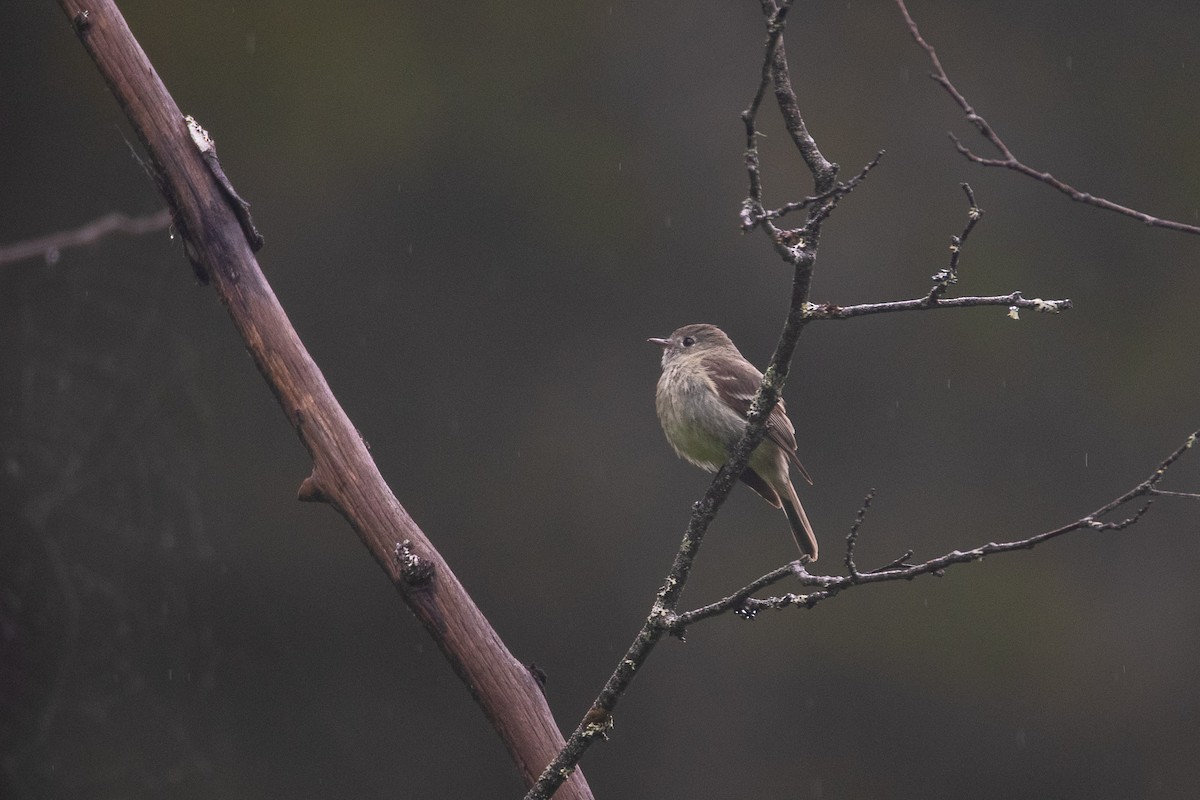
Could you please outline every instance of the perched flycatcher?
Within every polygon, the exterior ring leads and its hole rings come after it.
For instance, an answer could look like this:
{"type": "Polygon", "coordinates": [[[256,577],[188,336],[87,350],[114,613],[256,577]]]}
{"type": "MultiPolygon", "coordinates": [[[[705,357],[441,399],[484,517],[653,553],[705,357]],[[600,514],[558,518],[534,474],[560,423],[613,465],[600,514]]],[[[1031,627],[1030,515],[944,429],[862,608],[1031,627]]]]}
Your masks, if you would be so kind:
{"type": "MultiPolygon", "coordinates": [[[[693,324],[679,328],[667,339],[653,338],[647,340],[662,347],[662,373],[656,389],[656,409],[666,437],[679,456],[711,473],[719,469],[729,458],[745,430],[751,404],[763,378],[762,373],[747,360],[723,331],[710,324],[693,324]]],[[[765,436],[750,458],[740,479],[773,506],[784,510],[801,553],[816,562],[819,550],[814,533],[789,477],[789,461],[810,485],[812,481],[796,454],[795,431],[781,398],[768,417],[765,436]]]]}

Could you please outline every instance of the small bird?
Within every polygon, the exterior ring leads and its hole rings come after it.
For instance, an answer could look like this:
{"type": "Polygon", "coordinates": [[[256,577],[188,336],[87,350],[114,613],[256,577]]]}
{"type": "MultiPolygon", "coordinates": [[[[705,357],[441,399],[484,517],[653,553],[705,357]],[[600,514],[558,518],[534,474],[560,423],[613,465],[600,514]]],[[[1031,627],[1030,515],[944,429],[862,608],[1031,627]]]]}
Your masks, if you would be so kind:
{"type": "MultiPolygon", "coordinates": [[[[656,410],[666,437],[680,458],[713,473],[727,461],[744,432],[750,407],[763,377],[721,329],[709,324],[692,324],[677,329],[667,338],[647,339],[662,348],[662,372],[656,388],[656,410]]],[[[796,454],[795,430],[781,398],[768,417],[765,437],[753,453],[740,479],[773,506],[784,510],[801,553],[811,561],[817,561],[818,545],[813,530],[789,477],[789,461],[811,485],[812,481],[796,454]]]]}

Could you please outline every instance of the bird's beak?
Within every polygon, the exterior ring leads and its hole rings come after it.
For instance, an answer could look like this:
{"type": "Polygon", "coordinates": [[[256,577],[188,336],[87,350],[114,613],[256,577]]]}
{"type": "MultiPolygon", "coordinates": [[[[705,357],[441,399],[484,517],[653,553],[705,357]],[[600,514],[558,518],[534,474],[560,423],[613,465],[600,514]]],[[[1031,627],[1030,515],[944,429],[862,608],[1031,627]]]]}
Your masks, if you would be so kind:
{"type": "Polygon", "coordinates": [[[661,338],[649,338],[647,341],[650,343],[656,344],[665,349],[670,345],[670,340],[661,338]]]}

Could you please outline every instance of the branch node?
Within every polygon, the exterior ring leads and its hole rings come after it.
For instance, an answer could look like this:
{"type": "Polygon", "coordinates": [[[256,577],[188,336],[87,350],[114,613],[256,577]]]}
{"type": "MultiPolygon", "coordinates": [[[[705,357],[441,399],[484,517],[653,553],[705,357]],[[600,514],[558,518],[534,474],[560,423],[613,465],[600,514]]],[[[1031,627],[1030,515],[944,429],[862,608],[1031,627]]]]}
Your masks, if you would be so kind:
{"type": "Polygon", "coordinates": [[[534,662],[531,662],[525,666],[530,675],[542,690],[544,691],[548,678],[547,673],[538,665],[534,662]]]}
{"type": "Polygon", "coordinates": [[[958,282],[958,266],[962,251],[968,237],[981,217],[983,212],[977,205],[974,193],[969,184],[964,182],[960,186],[966,195],[968,202],[967,221],[961,233],[950,237],[950,257],[948,266],[940,270],[930,277],[934,284],[927,298],[927,304],[931,306],[936,305],[940,296],[944,294],[950,286],[958,282]]]}
{"type": "Polygon", "coordinates": [[[750,600],[748,600],[738,607],[734,609],[734,613],[739,617],[748,621],[753,620],[757,617],[759,610],[756,606],[750,604],[750,600]]]}
{"type": "Polygon", "coordinates": [[[302,502],[329,502],[329,498],[321,487],[315,472],[304,479],[300,485],[297,496],[297,499],[302,502]]]}
{"type": "Polygon", "coordinates": [[[435,572],[434,565],[427,559],[416,554],[412,547],[411,540],[406,539],[395,544],[393,555],[395,561],[399,568],[401,579],[411,587],[421,587],[429,584],[433,579],[435,572]]]}
{"type": "Polygon", "coordinates": [[[615,725],[614,719],[609,710],[593,705],[586,714],[584,720],[585,725],[584,734],[589,737],[598,737],[608,741],[608,733],[615,725]]]}
{"type": "Polygon", "coordinates": [[[916,566],[907,562],[913,555],[913,550],[907,550],[901,556],[889,563],[877,568],[870,570],[864,574],[872,575],[889,571],[893,569],[910,569],[916,566]]]}

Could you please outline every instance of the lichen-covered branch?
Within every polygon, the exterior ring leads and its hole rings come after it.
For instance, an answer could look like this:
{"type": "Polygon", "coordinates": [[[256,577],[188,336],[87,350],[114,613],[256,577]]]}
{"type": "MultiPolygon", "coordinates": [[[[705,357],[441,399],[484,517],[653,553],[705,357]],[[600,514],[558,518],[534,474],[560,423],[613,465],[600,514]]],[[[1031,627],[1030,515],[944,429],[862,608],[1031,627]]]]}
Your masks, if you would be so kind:
{"type": "Polygon", "coordinates": [[[869,498],[860,512],[847,538],[846,560],[849,574],[842,576],[821,576],[812,574],[798,561],[779,567],[719,601],[680,614],[663,621],[673,635],[681,635],[690,625],[729,612],[750,619],[762,610],[795,607],[808,609],[855,586],[911,579],[927,575],[941,576],[951,566],[978,561],[989,555],[1031,549],[1045,542],[1073,532],[1122,531],[1137,523],[1150,508],[1151,500],[1147,500],[1126,517],[1108,521],[1102,519],[1141,498],[1159,496],[1200,500],[1200,494],[1162,490],[1157,487],[1174,463],[1195,446],[1200,431],[1196,431],[1162,461],[1148,477],[1129,490],[1097,509],[1068,524],[1024,538],[1007,542],[991,542],[966,551],[956,550],[917,564],[907,563],[911,553],[883,567],[861,573],[854,564],[853,553],[869,498]],[[756,599],[753,594],[790,577],[803,586],[816,588],[813,592],[788,594],[756,599]]]}
{"type": "Polygon", "coordinates": [[[940,299],[925,297],[902,300],[840,306],[833,304],[811,304],[806,307],[806,313],[812,320],[841,320],[876,314],[937,309],[946,309],[988,306],[1002,306],[1008,308],[1008,317],[1016,319],[1018,311],[1026,309],[1044,313],[1055,313],[1072,308],[1071,299],[1055,299],[1025,298],[1020,291],[1006,295],[986,296],[968,296],[940,299]]]}

